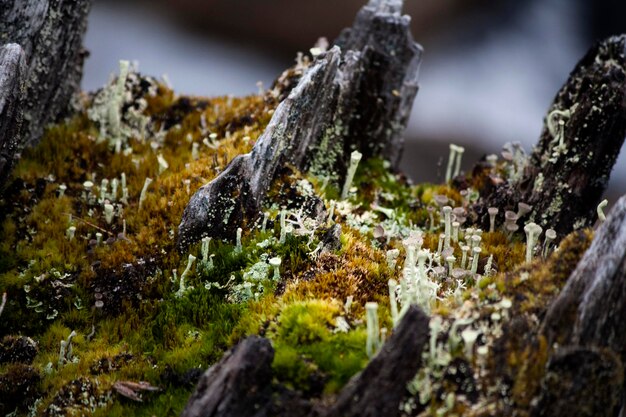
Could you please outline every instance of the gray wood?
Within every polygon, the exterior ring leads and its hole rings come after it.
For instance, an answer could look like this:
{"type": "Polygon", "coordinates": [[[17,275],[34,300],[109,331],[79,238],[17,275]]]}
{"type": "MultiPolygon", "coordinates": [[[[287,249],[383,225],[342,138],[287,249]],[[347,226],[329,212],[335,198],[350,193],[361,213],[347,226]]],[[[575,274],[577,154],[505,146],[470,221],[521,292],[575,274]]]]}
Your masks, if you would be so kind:
{"type": "Polygon", "coordinates": [[[498,188],[486,201],[482,208],[484,212],[483,221],[488,225],[487,207],[499,207],[502,214],[509,209],[517,211],[517,203],[522,202],[532,205],[534,210],[527,217],[544,227],[556,230],[560,239],[574,229],[592,225],[597,219],[595,211],[606,188],[612,168],[618,156],[626,135],[626,35],[619,35],[598,43],[581,59],[556,97],[548,112],[540,139],[521,178],[498,188]],[[564,121],[562,133],[562,151],[559,145],[558,120],[564,121]],[[557,128],[550,132],[547,121],[550,113],[557,128]],[[555,110],[570,114],[560,116],[555,110]]]}
{"type": "Polygon", "coordinates": [[[623,364],[626,359],[626,272],[626,196],[622,196],[612,209],[604,223],[598,229],[591,245],[577,265],[560,294],[551,305],[539,331],[547,340],[548,345],[553,348],[543,380],[537,403],[532,412],[532,416],[614,416],[623,400],[623,364]]]}
{"type": "MultiPolygon", "coordinates": [[[[23,49],[26,65],[22,97],[20,105],[24,120],[19,130],[19,135],[14,134],[12,138],[3,138],[2,149],[7,151],[3,156],[6,160],[5,167],[11,168],[13,160],[24,146],[36,143],[40,138],[45,126],[67,114],[70,109],[70,101],[73,94],[79,91],[83,62],[88,53],[82,48],[82,40],[85,32],[91,0],[16,0],[0,8],[0,45],[17,44],[23,49]],[[5,148],[4,143],[8,141],[12,145],[5,148]]],[[[0,188],[6,180],[6,168],[0,172],[0,188]]]]}
{"type": "Polygon", "coordinates": [[[607,220],[599,228],[590,247],[586,252],[557,298],[550,307],[542,326],[542,333],[546,335],[549,341],[562,344],[607,347],[618,353],[622,359],[626,359],[626,284],[626,196],[622,196],[607,216],[607,220]]]}
{"type": "Polygon", "coordinates": [[[250,336],[237,345],[218,362],[206,371],[201,377],[195,390],[180,417],[233,417],[237,416],[244,417],[255,416],[260,409],[264,409],[270,400],[272,376],[271,364],[274,356],[274,351],[270,344],[269,340],[255,336],[250,336]]]}
{"type": "Polygon", "coordinates": [[[26,68],[23,48],[16,44],[7,44],[0,47],[0,189],[4,178],[8,176],[13,164],[14,156],[20,148],[19,132],[22,124],[23,115],[22,110],[22,91],[26,68]]]}
{"type": "Polygon", "coordinates": [[[398,405],[407,394],[406,386],[417,373],[422,365],[422,351],[429,338],[429,319],[417,306],[411,306],[388,341],[384,345],[381,351],[375,356],[361,373],[351,379],[338,396],[337,401],[325,412],[320,413],[326,417],[378,417],[383,416],[390,417],[402,415],[398,405]]]}
{"type": "Polygon", "coordinates": [[[260,137],[251,153],[236,157],[224,172],[192,196],[179,226],[178,245],[181,250],[205,236],[234,240],[236,228],[251,223],[257,216],[266,193],[279,167],[288,162],[300,170],[328,177],[341,187],[352,150],[359,150],[365,158],[381,155],[397,165],[402,149],[402,137],[417,89],[417,76],[422,48],[412,40],[409,25],[410,19],[400,14],[402,0],[371,0],[358,14],[353,27],[342,34],[333,48],[319,56],[304,73],[286,99],[280,103],[264,133],[260,137]]]}

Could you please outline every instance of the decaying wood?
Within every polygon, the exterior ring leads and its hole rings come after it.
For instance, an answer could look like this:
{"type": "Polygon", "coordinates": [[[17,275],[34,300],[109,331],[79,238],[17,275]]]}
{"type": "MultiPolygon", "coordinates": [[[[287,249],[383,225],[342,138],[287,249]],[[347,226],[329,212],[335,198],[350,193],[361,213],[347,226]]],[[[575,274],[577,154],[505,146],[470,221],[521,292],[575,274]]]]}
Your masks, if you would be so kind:
{"type": "Polygon", "coordinates": [[[6,44],[0,48],[0,188],[2,185],[3,179],[7,177],[12,167],[14,155],[17,153],[20,147],[19,133],[22,123],[23,116],[22,109],[22,88],[24,84],[25,68],[25,60],[23,48],[16,44],[6,44]]]}
{"type": "Polygon", "coordinates": [[[271,395],[272,372],[271,365],[274,355],[274,351],[268,339],[252,336],[239,343],[216,364],[207,370],[200,379],[195,391],[190,398],[181,417],[199,417],[203,416],[220,417],[237,417],[254,416],[269,403],[271,395]]]}
{"type": "Polygon", "coordinates": [[[499,187],[488,199],[484,207],[499,207],[502,214],[507,208],[515,211],[519,202],[530,204],[533,208],[528,217],[546,229],[553,228],[561,238],[575,229],[592,225],[597,218],[595,213],[626,135],[626,34],[610,38],[594,46],[577,65],[557,95],[547,114],[541,137],[520,179],[499,187]]]}
{"type": "MultiPolygon", "coordinates": [[[[0,137],[4,156],[7,160],[4,170],[0,170],[0,187],[6,180],[6,171],[24,146],[37,143],[46,125],[65,115],[70,108],[70,98],[79,90],[83,64],[86,53],[82,47],[82,40],[85,32],[91,0],[66,1],[62,0],[16,0],[0,8],[0,45],[17,44],[23,49],[26,65],[23,80],[24,84],[18,112],[23,112],[24,121],[19,129],[19,135],[15,134],[10,138],[0,137]],[[4,142],[12,144],[5,148],[4,142]]],[[[10,127],[9,131],[18,131],[14,125],[6,125],[15,122],[1,120],[0,125],[10,127]]],[[[6,94],[0,88],[0,97],[6,94]]]]}
{"type": "Polygon", "coordinates": [[[429,319],[417,306],[412,306],[405,315],[393,334],[378,354],[361,373],[351,379],[339,395],[336,403],[329,408],[327,412],[320,414],[326,417],[358,417],[401,416],[399,405],[407,393],[406,386],[415,375],[422,365],[422,350],[429,337],[429,319]]]}
{"type": "MultiPolygon", "coordinates": [[[[612,414],[597,414],[598,407],[604,406],[611,410],[619,404],[623,387],[623,363],[626,358],[626,265],[626,195],[618,201],[596,233],[594,240],[570,277],[562,291],[550,307],[542,325],[541,333],[546,337],[549,346],[558,346],[551,357],[543,384],[540,404],[551,404],[554,398],[566,393],[573,394],[562,398],[581,398],[573,407],[578,407],[575,415],[616,415],[612,414]],[[584,370],[579,362],[566,357],[575,349],[574,358],[588,357],[584,370]],[[603,392],[594,397],[598,403],[575,394],[586,392],[603,392]],[[616,388],[605,389],[603,384],[611,382],[616,388]]],[[[567,413],[551,414],[537,406],[534,415],[573,415],[567,413]]]]}
{"type": "Polygon", "coordinates": [[[626,282],[626,195],[618,200],[605,221],[598,229],[591,245],[579,263],[556,300],[552,304],[544,320],[542,332],[551,341],[569,345],[596,346],[611,348],[623,358],[626,358],[626,282]]]}
{"type": "Polygon", "coordinates": [[[383,156],[397,165],[402,148],[402,136],[417,89],[417,75],[422,48],[412,40],[409,25],[410,18],[400,15],[402,0],[372,0],[358,14],[353,27],[342,34],[333,48],[320,54],[306,70],[287,98],[280,103],[265,131],[257,141],[251,153],[239,156],[214,180],[200,189],[191,199],[184,213],[179,229],[178,243],[181,250],[204,236],[234,239],[236,229],[257,216],[266,193],[279,167],[288,163],[303,171],[330,178],[338,183],[344,177],[351,151],[359,150],[364,157],[383,156]]]}

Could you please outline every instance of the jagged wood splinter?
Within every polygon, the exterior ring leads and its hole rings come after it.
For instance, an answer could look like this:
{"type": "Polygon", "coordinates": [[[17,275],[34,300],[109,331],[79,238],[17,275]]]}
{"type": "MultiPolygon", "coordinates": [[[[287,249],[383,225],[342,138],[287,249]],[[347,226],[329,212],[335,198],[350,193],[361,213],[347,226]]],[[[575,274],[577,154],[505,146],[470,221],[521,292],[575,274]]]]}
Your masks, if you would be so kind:
{"type": "Polygon", "coordinates": [[[612,37],[595,45],[579,62],[557,95],[547,114],[541,137],[520,179],[500,186],[483,204],[485,214],[487,207],[499,207],[502,214],[507,209],[516,211],[518,203],[523,202],[534,207],[528,217],[545,229],[553,228],[561,239],[573,230],[592,225],[596,219],[596,209],[606,188],[610,174],[626,136],[626,35],[612,37]]]}
{"type": "Polygon", "coordinates": [[[380,156],[389,159],[396,167],[402,150],[402,137],[417,90],[417,76],[421,55],[421,47],[413,41],[409,28],[410,17],[401,15],[402,0],[372,0],[358,13],[353,27],[344,31],[333,48],[319,55],[302,76],[287,98],[280,103],[265,131],[258,140],[251,153],[239,156],[215,179],[203,187],[191,198],[179,226],[178,245],[181,250],[205,236],[233,239],[237,228],[257,217],[264,197],[279,167],[288,163],[305,172],[328,177],[338,183],[345,174],[351,151],[359,150],[365,158],[380,156]]]}

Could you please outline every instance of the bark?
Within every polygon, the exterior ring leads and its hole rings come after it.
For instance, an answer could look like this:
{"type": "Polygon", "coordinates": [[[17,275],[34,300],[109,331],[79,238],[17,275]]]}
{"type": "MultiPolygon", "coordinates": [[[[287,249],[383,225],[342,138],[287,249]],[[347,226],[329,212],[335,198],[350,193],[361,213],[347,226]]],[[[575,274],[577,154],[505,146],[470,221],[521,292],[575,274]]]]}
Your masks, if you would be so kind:
{"type": "Polygon", "coordinates": [[[360,374],[354,377],[340,393],[337,400],[322,416],[329,417],[377,417],[381,416],[392,417],[401,415],[399,405],[407,393],[406,386],[416,374],[422,365],[422,350],[429,337],[429,319],[417,306],[412,306],[405,315],[393,334],[379,353],[360,374]]]}
{"type": "Polygon", "coordinates": [[[25,60],[23,48],[16,44],[8,44],[0,47],[0,188],[2,187],[3,181],[9,174],[13,164],[13,158],[20,148],[20,130],[23,118],[22,105],[22,89],[24,85],[25,71],[25,60]]]}
{"type": "Polygon", "coordinates": [[[560,238],[576,229],[592,225],[597,217],[595,211],[606,188],[611,171],[626,136],[626,34],[610,38],[595,45],[577,65],[557,95],[546,117],[541,137],[520,179],[499,187],[486,201],[482,210],[492,206],[501,208],[500,214],[509,209],[516,211],[519,201],[534,206],[528,217],[546,229],[553,228],[560,238]]]}
{"type": "Polygon", "coordinates": [[[541,333],[547,340],[549,346],[558,346],[550,358],[546,374],[543,379],[539,403],[532,414],[536,416],[562,416],[573,415],[586,416],[615,415],[623,393],[623,363],[626,358],[626,257],[626,195],[618,201],[596,233],[593,243],[580,261],[556,300],[551,305],[542,324],[541,333]],[[564,400],[580,399],[566,407],[564,400]]]}
{"type": "MultiPolygon", "coordinates": [[[[79,90],[83,64],[86,53],[82,47],[82,40],[85,32],[91,0],[15,0],[10,7],[0,7],[0,45],[17,44],[22,48],[26,63],[25,72],[23,76],[24,85],[19,107],[16,112],[23,112],[24,122],[19,129],[19,134],[13,134],[11,138],[0,137],[3,152],[7,150],[3,157],[7,159],[4,170],[0,170],[0,188],[6,180],[7,171],[24,146],[34,144],[39,140],[46,125],[57,120],[68,113],[72,96],[79,90]],[[5,142],[13,144],[5,148],[5,142]]],[[[11,131],[16,131],[15,125],[11,125],[11,131]]],[[[4,94],[0,88],[0,98],[4,94]]],[[[6,125],[3,120],[0,124],[6,125]]]]}
{"type": "Polygon", "coordinates": [[[270,400],[272,376],[271,364],[274,356],[274,351],[267,339],[252,336],[244,340],[223,357],[220,362],[210,368],[200,379],[195,391],[190,398],[183,412],[180,417],[199,417],[203,416],[220,417],[233,417],[237,416],[248,417],[266,414],[256,414],[266,407],[270,400]]]}
{"type": "Polygon", "coordinates": [[[626,196],[623,196],[615,205],[597,232],[591,245],[568,280],[564,288],[550,307],[542,326],[542,333],[552,342],[571,345],[596,346],[611,348],[620,355],[621,359],[626,359],[626,323],[623,319],[626,315],[626,196]]]}
{"type": "Polygon", "coordinates": [[[337,45],[319,56],[304,72],[298,83],[276,110],[268,126],[257,142],[252,152],[235,158],[224,172],[192,196],[179,226],[178,246],[182,250],[204,236],[234,239],[236,229],[255,219],[271,183],[279,167],[288,162],[299,170],[330,178],[340,185],[346,171],[351,151],[359,150],[365,158],[379,156],[387,158],[397,165],[402,149],[402,136],[417,89],[417,75],[421,54],[421,47],[413,41],[409,27],[409,18],[400,14],[402,2],[395,0],[371,0],[358,14],[352,29],[346,30],[337,41],[337,45]]]}

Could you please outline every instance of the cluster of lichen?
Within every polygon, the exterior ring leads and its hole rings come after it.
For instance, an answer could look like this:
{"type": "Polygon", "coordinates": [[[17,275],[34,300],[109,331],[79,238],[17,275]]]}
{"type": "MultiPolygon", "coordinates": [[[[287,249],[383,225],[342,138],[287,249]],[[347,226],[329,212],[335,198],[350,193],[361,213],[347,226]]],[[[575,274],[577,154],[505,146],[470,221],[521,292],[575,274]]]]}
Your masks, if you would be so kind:
{"type": "MultiPolygon", "coordinates": [[[[287,166],[278,176],[264,206],[264,215],[245,231],[237,244],[212,240],[200,242],[181,255],[175,250],[176,229],[191,194],[218,174],[236,155],[249,152],[268,122],[277,103],[271,93],[239,99],[226,97],[207,100],[177,96],[154,79],[124,74],[125,83],[113,83],[106,99],[118,106],[111,110],[105,101],[83,97],[83,109],[70,119],[48,129],[40,144],[24,153],[0,204],[0,287],[8,294],[0,334],[33,338],[38,350],[30,360],[0,362],[0,389],[4,394],[27,381],[28,395],[2,405],[2,412],[60,415],[91,413],[98,415],[178,415],[202,370],[220,358],[223,352],[249,333],[269,337],[275,349],[275,382],[315,397],[336,392],[367,363],[364,303],[378,302],[381,326],[392,332],[388,280],[402,281],[409,241],[419,232],[421,249],[439,257],[444,205],[470,208],[473,196],[485,180],[480,174],[468,178],[465,187],[423,184],[414,186],[379,159],[360,162],[349,198],[340,200],[341,183],[300,173],[287,166]],[[120,381],[146,381],[160,391],[145,393],[141,403],[123,397],[114,385],[120,381]],[[317,201],[322,203],[322,210],[307,210],[317,201]]],[[[506,358],[474,354],[478,347],[498,343],[512,313],[531,317],[546,306],[578,259],[576,254],[561,265],[552,260],[547,266],[527,266],[517,269],[524,259],[523,234],[507,234],[500,229],[482,234],[481,275],[462,273],[458,279],[441,278],[437,295],[427,305],[433,317],[435,339],[425,353],[428,366],[410,387],[414,394],[404,405],[408,414],[420,400],[434,413],[462,414],[469,409],[468,393],[444,378],[453,366],[463,363],[474,370],[475,404],[498,403],[493,394],[504,378],[526,377],[506,386],[512,398],[524,402],[524,383],[537,383],[536,359],[542,350],[529,348],[524,340],[512,338],[504,350],[506,358]],[[451,329],[460,333],[473,326],[481,331],[474,349],[451,329]],[[445,334],[450,349],[440,350],[437,334],[445,334]],[[493,255],[493,273],[483,274],[488,256],[493,255]]],[[[571,237],[567,253],[579,254],[584,244],[571,237]]],[[[505,172],[507,164],[491,168],[505,172]]],[[[455,246],[454,254],[460,261],[461,251],[455,246]]]]}

